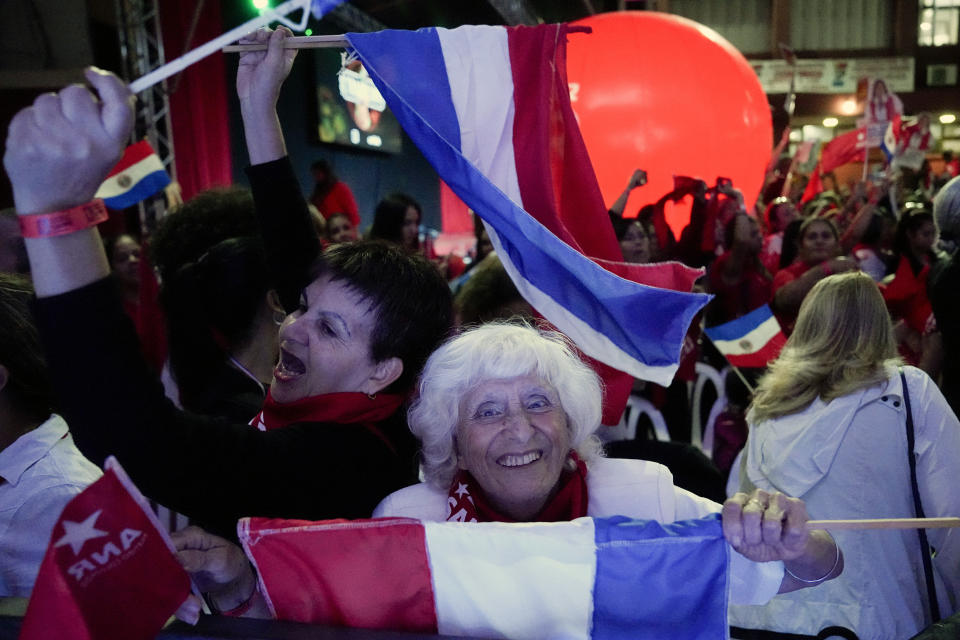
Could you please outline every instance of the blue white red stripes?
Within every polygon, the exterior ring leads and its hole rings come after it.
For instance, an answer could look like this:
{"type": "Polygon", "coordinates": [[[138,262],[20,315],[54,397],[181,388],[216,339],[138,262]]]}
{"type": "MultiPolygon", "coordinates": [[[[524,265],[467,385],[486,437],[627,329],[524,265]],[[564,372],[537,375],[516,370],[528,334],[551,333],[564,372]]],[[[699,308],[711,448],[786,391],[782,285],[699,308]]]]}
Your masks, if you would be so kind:
{"type": "Polygon", "coordinates": [[[747,314],[728,323],[705,329],[705,332],[717,348],[734,367],[763,367],[776,358],[786,341],[779,324],[768,305],[764,305],[747,314]]]}
{"type": "Polygon", "coordinates": [[[98,190],[95,197],[103,199],[109,209],[122,209],[133,205],[158,192],[172,182],[160,159],[147,141],[143,140],[127,147],[121,159],[114,167],[98,190]]]}
{"type": "Polygon", "coordinates": [[[415,32],[388,31],[347,36],[400,122],[443,179],[484,220],[497,253],[523,296],[547,319],[571,338],[586,354],[634,376],[667,384],[676,369],[684,334],[695,313],[710,299],[703,295],[664,290],[632,282],[604,268],[589,258],[612,260],[617,249],[609,223],[593,225],[593,233],[577,235],[570,219],[599,220],[607,214],[569,105],[566,87],[543,69],[556,73],[557,60],[529,54],[523,64],[532,66],[531,75],[537,76],[517,90],[514,79],[519,63],[514,53],[519,45],[538,50],[537,38],[554,46],[565,37],[565,26],[545,25],[537,28],[463,27],[455,30],[425,29],[415,32]]]}

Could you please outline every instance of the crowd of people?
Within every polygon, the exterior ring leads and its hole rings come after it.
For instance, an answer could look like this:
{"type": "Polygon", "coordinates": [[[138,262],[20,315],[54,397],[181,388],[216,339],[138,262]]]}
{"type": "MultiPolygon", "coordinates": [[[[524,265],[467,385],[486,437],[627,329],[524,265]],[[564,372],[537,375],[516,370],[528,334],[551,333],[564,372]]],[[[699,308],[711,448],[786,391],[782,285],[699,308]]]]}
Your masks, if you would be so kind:
{"type": "MultiPolygon", "coordinates": [[[[124,234],[103,243],[95,227],[81,225],[61,235],[29,234],[0,265],[25,275],[0,275],[0,596],[28,596],[60,508],[96,478],[107,455],[115,455],[145,495],[187,516],[194,526],[173,535],[182,561],[220,612],[268,617],[253,567],[236,544],[238,518],[256,516],[311,520],[403,516],[429,521],[531,522],[620,515],[669,523],[719,512],[731,553],[730,621],[740,627],[815,636],[825,627],[842,626],[864,638],[903,638],[958,610],[960,555],[956,538],[939,531],[921,539],[914,530],[830,533],[806,527],[810,518],[889,518],[926,516],[960,515],[954,484],[960,473],[960,388],[954,242],[960,231],[960,177],[929,193],[908,191],[899,181],[831,187],[806,203],[780,195],[749,209],[731,181],[678,177],[673,191],[625,218],[627,195],[646,184],[646,173],[636,170],[608,214],[625,262],[678,261],[707,270],[700,286],[715,297],[690,329],[685,359],[718,358],[700,338],[700,325],[723,325],[768,303],[789,338],[780,356],[725,419],[750,425],[722,460],[741,488],[722,504],[675,486],[671,470],[647,460],[606,457],[599,439],[603,384],[564,336],[535,326],[532,310],[514,287],[479,224],[474,261],[439,255],[420,237],[421,205],[403,193],[381,200],[363,240],[354,196],[326,162],[313,164],[316,187],[307,202],[300,189],[276,114],[276,103],[297,51],[284,48],[285,28],[250,36],[269,48],[242,54],[236,81],[249,157],[249,187],[209,190],[178,206],[147,239],[124,234]],[[691,201],[690,223],[676,237],[665,220],[665,203],[691,201]],[[936,549],[931,578],[922,557],[936,549]]],[[[88,203],[128,140],[134,119],[125,85],[109,72],[87,71],[92,91],[76,85],[41,97],[11,122],[4,165],[13,186],[16,211],[0,214],[0,221],[68,210],[88,203]]],[[[676,400],[669,391],[638,383],[636,390],[667,404],[676,400]]]]}

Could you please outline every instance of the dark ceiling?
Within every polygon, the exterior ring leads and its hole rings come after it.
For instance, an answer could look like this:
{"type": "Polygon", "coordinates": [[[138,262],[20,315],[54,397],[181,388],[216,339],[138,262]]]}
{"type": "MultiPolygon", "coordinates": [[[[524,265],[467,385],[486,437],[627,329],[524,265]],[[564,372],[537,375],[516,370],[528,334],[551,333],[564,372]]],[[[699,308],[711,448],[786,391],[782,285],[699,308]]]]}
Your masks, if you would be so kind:
{"type": "MultiPolygon", "coordinates": [[[[534,21],[551,22],[561,22],[579,19],[591,14],[617,10],[621,3],[617,0],[401,0],[353,0],[349,3],[390,28],[411,29],[432,26],[451,28],[465,24],[510,24],[494,6],[503,6],[514,13],[524,10],[533,17],[534,21]]],[[[630,8],[641,8],[646,2],[627,2],[630,8]]]]}

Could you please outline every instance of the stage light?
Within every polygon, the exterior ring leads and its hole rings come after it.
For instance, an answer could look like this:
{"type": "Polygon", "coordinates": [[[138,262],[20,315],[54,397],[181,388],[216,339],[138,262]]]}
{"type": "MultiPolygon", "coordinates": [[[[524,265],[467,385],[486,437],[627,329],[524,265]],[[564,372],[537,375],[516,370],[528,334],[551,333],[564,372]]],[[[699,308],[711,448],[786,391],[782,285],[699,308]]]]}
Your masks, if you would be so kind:
{"type": "Polygon", "coordinates": [[[262,11],[269,8],[270,4],[269,0],[252,0],[253,7],[259,11],[262,11]]]}
{"type": "Polygon", "coordinates": [[[823,120],[823,126],[828,128],[832,128],[838,126],[839,122],[838,118],[832,117],[828,117],[823,120]]]}
{"type": "Polygon", "coordinates": [[[940,114],[939,119],[940,123],[945,124],[951,124],[955,122],[957,118],[955,114],[950,113],[940,114]]]}

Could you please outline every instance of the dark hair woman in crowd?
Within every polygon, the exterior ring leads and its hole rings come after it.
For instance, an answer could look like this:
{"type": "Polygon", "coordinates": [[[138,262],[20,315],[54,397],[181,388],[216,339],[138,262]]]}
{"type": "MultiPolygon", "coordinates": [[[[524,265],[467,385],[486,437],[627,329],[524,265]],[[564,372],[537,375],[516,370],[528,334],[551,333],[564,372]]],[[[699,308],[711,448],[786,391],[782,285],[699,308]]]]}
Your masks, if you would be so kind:
{"type": "Polygon", "coordinates": [[[762,263],[760,257],[763,240],[757,220],[741,212],[726,225],[723,245],[729,249],[711,265],[708,279],[710,291],[716,296],[707,308],[708,324],[715,325],[731,321],[771,301],[773,293],[772,278],[762,263]]]}
{"type": "Polygon", "coordinates": [[[422,210],[420,204],[407,194],[395,193],[386,197],[377,205],[374,216],[374,221],[369,233],[369,238],[393,243],[399,245],[409,252],[420,253],[433,262],[448,281],[464,273],[465,265],[461,258],[453,254],[441,256],[436,254],[432,245],[420,246],[419,230],[422,219],[422,210]]]}
{"type": "Polygon", "coordinates": [[[642,222],[638,219],[625,219],[611,213],[610,219],[625,262],[632,263],[646,263],[651,261],[651,240],[642,222]]]}
{"type": "MultiPolygon", "coordinates": [[[[262,230],[269,271],[287,314],[280,329],[280,358],[257,427],[178,411],[166,398],[137,353],[136,337],[118,304],[96,229],[85,228],[63,237],[32,239],[40,324],[58,398],[82,450],[96,462],[114,453],[146,495],[226,536],[234,537],[237,518],[251,514],[297,518],[366,517],[384,495],[416,480],[415,445],[405,425],[403,403],[425,359],[451,328],[450,288],[429,262],[394,246],[373,242],[338,245],[322,255],[274,112],[280,88],[297,52],[282,47],[289,30],[259,31],[252,40],[269,44],[269,49],[241,56],[237,84],[251,163],[248,172],[262,230]],[[71,331],[63,331],[63,318],[71,318],[71,331]]],[[[132,128],[133,116],[126,85],[112,74],[88,69],[87,78],[99,94],[99,100],[79,85],[40,98],[41,109],[26,109],[15,117],[5,159],[20,215],[54,211],[88,202],[119,155],[132,128]],[[85,141],[83,158],[74,151],[77,140],[85,141]],[[51,116],[49,107],[73,117],[51,116]],[[67,171],[73,180],[53,180],[67,171]]]]}
{"type": "Polygon", "coordinates": [[[277,357],[277,325],[285,314],[271,291],[265,251],[259,234],[252,197],[246,189],[215,189],[198,194],[163,219],[152,240],[151,255],[161,277],[160,298],[167,320],[170,365],[182,407],[197,413],[226,417],[237,422],[251,421],[262,405],[277,357]]]}
{"type": "Polygon", "coordinates": [[[935,249],[937,230],[932,213],[929,207],[908,202],[898,224],[894,241],[894,256],[896,267],[893,277],[882,289],[884,299],[895,321],[902,320],[897,326],[897,336],[901,355],[911,364],[918,366],[934,377],[939,375],[941,363],[941,344],[927,292],[927,282],[931,269],[938,259],[935,249]]]}
{"type": "Polygon", "coordinates": [[[381,200],[376,207],[373,224],[369,233],[369,238],[383,240],[397,244],[412,252],[420,251],[419,231],[422,215],[421,207],[415,199],[403,193],[394,193],[381,200]]]}
{"type": "Polygon", "coordinates": [[[334,213],[345,213],[355,229],[360,225],[360,221],[357,204],[350,188],[336,177],[329,162],[324,159],[320,159],[311,165],[311,172],[315,181],[315,186],[311,196],[310,201],[327,220],[334,213]]]}
{"type": "Polygon", "coordinates": [[[805,219],[799,229],[797,259],[790,265],[780,270],[774,277],[774,290],[773,307],[784,331],[789,334],[792,329],[800,306],[809,291],[819,280],[832,274],[858,269],[856,262],[840,255],[840,235],[834,223],[828,219],[813,217],[805,219]]]}

